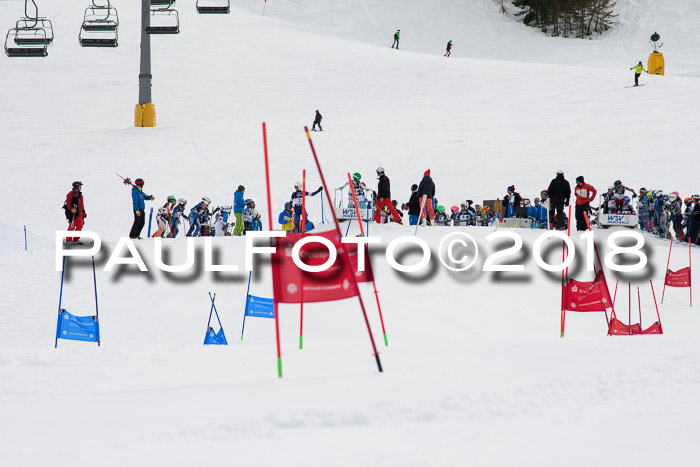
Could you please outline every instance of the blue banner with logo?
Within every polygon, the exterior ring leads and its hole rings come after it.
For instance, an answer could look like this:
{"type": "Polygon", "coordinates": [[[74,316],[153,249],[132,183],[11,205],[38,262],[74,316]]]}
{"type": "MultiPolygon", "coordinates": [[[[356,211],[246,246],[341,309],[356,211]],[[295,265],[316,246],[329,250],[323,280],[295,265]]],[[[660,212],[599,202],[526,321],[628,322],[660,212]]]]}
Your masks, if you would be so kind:
{"type": "Polygon", "coordinates": [[[224,332],[223,328],[216,332],[210,327],[205,336],[204,345],[228,345],[224,332]]]}
{"type": "Polygon", "coordinates": [[[62,309],[59,315],[56,337],[63,339],[96,342],[100,342],[99,327],[99,323],[96,316],[76,316],[62,309]]]}
{"type": "Polygon", "coordinates": [[[249,316],[267,318],[274,318],[274,299],[268,298],[263,298],[249,295],[245,312],[245,316],[249,316]]]}

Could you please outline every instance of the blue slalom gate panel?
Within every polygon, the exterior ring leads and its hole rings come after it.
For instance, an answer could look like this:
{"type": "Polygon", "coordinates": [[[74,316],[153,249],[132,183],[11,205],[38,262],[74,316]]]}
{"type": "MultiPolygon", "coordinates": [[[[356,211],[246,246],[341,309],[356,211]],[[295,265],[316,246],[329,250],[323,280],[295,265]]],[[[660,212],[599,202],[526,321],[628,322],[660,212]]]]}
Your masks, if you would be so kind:
{"type": "Polygon", "coordinates": [[[99,323],[96,316],[76,316],[62,309],[59,315],[56,337],[63,339],[84,341],[91,342],[100,342],[99,327],[99,323]]]}
{"type": "Polygon", "coordinates": [[[265,318],[274,318],[274,299],[258,297],[249,295],[245,312],[246,316],[260,317],[265,318]]]}
{"type": "Polygon", "coordinates": [[[223,328],[216,332],[210,327],[207,332],[204,341],[204,345],[228,345],[224,332],[223,328]]]}

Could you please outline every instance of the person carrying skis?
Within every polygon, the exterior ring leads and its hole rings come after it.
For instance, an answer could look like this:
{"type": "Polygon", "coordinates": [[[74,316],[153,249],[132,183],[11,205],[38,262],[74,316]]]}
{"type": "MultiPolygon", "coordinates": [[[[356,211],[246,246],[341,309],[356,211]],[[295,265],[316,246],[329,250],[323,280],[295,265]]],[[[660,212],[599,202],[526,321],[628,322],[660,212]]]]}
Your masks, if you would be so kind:
{"type": "Polygon", "coordinates": [[[133,239],[141,239],[140,235],[145,223],[145,200],[154,200],[156,197],[146,194],[142,191],[145,183],[143,179],[137,178],[132,186],[132,202],[134,214],[134,222],[130,232],[129,237],[133,239]]]}
{"type": "Polygon", "coordinates": [[[289,202],[285,203],[284,210],[280,214],[278,218],[278,223],[282,226],[282,230],[288,232],[292,232],[294,228],[294,221],[292,209],[292,201],[287,201],[289,202]]]}
{"type": "Polygon", "coordinates": [[[418,192],[418,196],[421,203],[424,196],[426,197],[425,206],[421,216],[422,218],[426,218],[427,225],[431,225],[431,222],[435,215],[433,208],[433,200],[435,193],[435,185],[433,180],[430,175],[430,168],[424,172],[424,175],[419,185],[418,192]]]}
{"type": "MultiPolygon", "coordinates": [[[[302,202],[304,196],[315,196],[323,190],[322,186],[312,193],[306,191],[302,191],[303,184],[297,181],[294,185],[295,190],[291,196],[291,200],[294,211],[294,222],[295,228],[294,233],[302,233],[301,216],[302,218],[302,202]]],[[[304,211],[304,216],[306,223],[303,230],[308,231],[307,225],[311,223],[309,222],[307,213],[304,211]]]]}
{"type": "Polygon", "coordinates": [[[157,231],[153,233],[152,238],[158,237],[162,237],[165,235],[167,227],[171,220],[172,214],[172,210],[177,202],[175,197],[171,195],[172,196],[168,196],[166,203],[157,211],[156,219],[158,227],[157,231]]]}
{"type": "Polygon", "coordinates": [[[170,232],[168,236],[171,238],[175,238],[179,232],[179,226],[181,219],[185,217],[184,214],[184,210],[187,203],[187,200],[183,198],[179,198],[178,203],[173,209],[171,213],[170,226],[170,232]]]}
{"type": "Polygon", "coordinates": [[[520,206],[522,199],[521,195],[515,191],[514,185],[512,185],[507,188],[507,193],[502,201],[503,210],[504,214],[504,218],[509,218],[515,216],[515,208],[520,206]]]}
{"type": "Polygon", "coordinates": [[[375,223],[381,223],[381,211],[384,206],[386,207],[396,223],[403,224],[401,218],[394,207],[391,201],[390,186],[390,181],[389,177],[385,175],[384,168],[380,166],[376,170],[378,177],[378,185],[375,218],[374,217],[375,223]]]}
{"type": "Polygon", "coordinates": [[[564,221],[567,217],[564,213],[564,207],[569,205],[571,193],[571,188],[569,182],[565,179],[563,170],[558,170],[555,178],[551,181],[547,191],[550,198],[550,214],[549,212],[550,225],[554,225],[555,215],[556,213],[556,227],[559,231],[565,228],[564,221]]]}
{"type": "Polygon", "coordinates": [[[395,33],[393,37],[394,40],[391,48],[394,48],[399,49],[400,31],[400,29],[398,29],[395,33]]]}
{"type": "Polygon", "coordinates": [[[575,211],[577,227],[577,231],[584,231],[588,230],[588,224],[584,215],[590,215],[591,210],[590,207],[590,202],[594,200],[597,194],[596,189],[591,185],[584,182],[584,177],[579,175],[576,179],[576,185],[574,192],[576,198],[575,211]]]}
{"type": "MultiPolygon", "coordinates": [[[[63,207],[69,224],[68,231],[81,231],[84,225],[84,220],[87,216],[84,207],[84,202],[81,190],[83,184],[79,181],[72,182],[72,190],[67,195],[63,207]]],[[[69,237],[65,239],[67,243],[71,242],[74,243],[79,241],[80,237],[69,237]]]]}
{"type": "Polygon", "coordinates": [[[318,110],[315,111],[315,116],[312,127],[312,131],[316,131],[315,128],[317,124],[319,128],[319,131],[323,131],[321,125],[322,116],[318,110]]]}
{"type": "Polygon", "coordinates": [[[237,190],[234,194],[233,208],[234,212],[235,220],[235,227],[233,233],[234,236],[241,236],[243,233],[245,225],[244,222],[244,213],[246,206],[244,196],[245,188],[243,185],[239,185],[237,190]]]}
{"type": "MultiPolygon", "coordinates": [[[[365,184],[361,180],[361,174],[356,172],[352,176],[352,189],[354,190],[358,205],[360,209],[365,208],[366,206],[366,200],[365,191],[367,188],[365,184]]],[[[354,208],[354,202],[353,195],[352,191],[348,191],[348,206],[354,208]]],[[[341,190],[350,185],[349,181],[336,189],[341,190]]]]}
{"type": "Polygon", "coordinates": [[[635,82],[634,86],[639,86],[639,82],[638,81],[640,76],[642,72],[648,73],[648,71],[644,69],[642,62],[643,61],[638,61],[640,62],[636,65],[630,68],[630,70],[634,70],[635,72],[635,82]]]}
{"type": "Polygon", "coordinates": [[[446,57],[450,57],[452,45],[452,40],[449,40],[446,46],[446,53],[443,55],[446,57]]]}

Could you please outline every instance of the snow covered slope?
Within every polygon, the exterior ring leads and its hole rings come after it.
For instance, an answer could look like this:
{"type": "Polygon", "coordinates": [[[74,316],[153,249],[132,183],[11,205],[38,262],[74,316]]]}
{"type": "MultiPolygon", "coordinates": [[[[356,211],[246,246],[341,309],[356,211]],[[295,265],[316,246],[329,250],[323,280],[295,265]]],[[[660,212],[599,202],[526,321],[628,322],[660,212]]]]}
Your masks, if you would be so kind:
{"type": "MultiPolygon", "coordinates": [[[[690,48],[699,39],[690,0],[620,2],[620,27],[595,41],[551,39],[500,14],[489,0],[463,2],[270,0],[262,17],[262,2],[233,2],[230,16],[200,16],[191,2],[179,1],[181,35],[153,38],[153,97],[158,117],[157,129],[133,128],[133,109],[138,96],[139,1],[119,0],[120,46],[113,50],[80,49],[76,40],[86,1],[43,2],[39,11],[53,21],[57,37],[45,60],[0,58],[0,194],[6,203],[0,233],[0,457],[6,465],[161,465],[191,465],[216,459],[248,465],[501,465],[621,465],[690,465],[698,413],[698,321],[682,291],[669,290],[661,312],[666,335],[629,339],[605,338],[603,317],[568,314],[566,339],[560,340],[558,277],[539,273],[527,255],[526,277],[475,273],[451,275],[438,266],[424,277],[401,277],[387,266],[379,246],[374,261],[390,345],[380,350],[386,372],[377,374],[355,301],[305,307],[305,350],[297,350],[298,309],[287,305],[281,314],[285,379],[275,379],[274,328],[267,320],[249,320],[244,342],[238,340],[247,275],[196,273],[184,275],[101,272],[107,257],[97,257],[103,347],[64,342],[52,350],[59,282],[51,240],[66,225],[61,206],[73,180],[83,180],[88,229],[102,234],[107,252],[127,233],[132,221],[129,191],[114,174],[143,178],[158,207],[170,193],[194,202],[208,194],[216,205],[229,204],[239,183],[265,212],[261,122],[268,122],[274,208],[279,210],[306,167],[309,187],[320,185],[302,129],[320,109],[325,130],[312,135],[331,187],[344,183],[347,172],[359,171],[371,186],[376,166],[386,167],[395,199],[403,202],[426,168],[431,169],[443,205],[501,197],[509,184],[533,199],[561,167],[571,181],[579,173],[600,190],[619,177],[629,186],[696,192],[698,64],[690,48]],[[643,76],[644,88],[629,89],[629,66],[648,55],[648,37],[655,29],[664,37],[669,76],[643,76]],[[217,292],[217,303],[231,346],[214,350],[200,346],[209,309],[207,291],[217,292]],[[402,29],[401,51],[390,49],[391,34],[402,29]],[[448,38],[456,43],[452,58],[441,57],[448,38]],[[23,252],[22,225],[29,227],[29,252],[23,252]]],[[[74,268],[62,304],[75,314],[90,314],[93,304],[90,264],[74,268]]],[[[648,238],[651,272],[633,284],[641,286],[645,325],[655,319],[647,279],[661,284],[668,244],[648,238]]],[[[10,29],[23,10],[19,1],[1,1],[0,29],[10,29]]],[[[242,264],[243,240],[218,242],[224,261],[242,264]]],[[[376,339],[382,340],[372,290],[362,288],[376,339]]],[[[269,267],[262,265],[252,293],[271,295],[269,267]]],[[[393,225],[371,228],[386,241],[413,230],[393,225]]],[[[419,233],[435,250],[448,229],[423,230],[419,233]]],[[[171,241],[173,264],[184,258],[185,240],[171,241]]],[[[138,245],[148,265],[155,264],[150,240],[138,245]]],[[[469,229],[483,247],[491,229],[469,229]]],[[[685,251],[673,256],[672,270],[685,266],[685,251]]],[[[530,249],[536,234],[521,231],[530,249]]]]}

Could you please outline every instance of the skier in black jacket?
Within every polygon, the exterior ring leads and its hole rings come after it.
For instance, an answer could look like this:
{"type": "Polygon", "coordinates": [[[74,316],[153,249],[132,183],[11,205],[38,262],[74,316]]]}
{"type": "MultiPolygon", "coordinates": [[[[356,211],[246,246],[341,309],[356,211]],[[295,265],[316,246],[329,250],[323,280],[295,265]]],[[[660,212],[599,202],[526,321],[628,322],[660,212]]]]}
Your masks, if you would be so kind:
{"type": "Polygon", "coordinates": [[[314,121],[312,127],[312,131],[315,131],[316,125],[318,125],[319,129],[319,131],[323,131],[321,125],[322,116],[318,110],[315,111],[315,116],[314,121]]]}
{"type": "Polygon", "coordinates": [[[401,218],[394,207],[391,201],[390,184],[390,179],[385,175],[383,167],[379,167],[375,170],[378,176],[378,185],[375,217],[374,219],[376,223],[380,223],[381,221],[382,210],[384,206],[388,209],[396,223],[402,224],[401,218]]]}
{"type": "Polygon", "coordinates": [[[569,183],[564,177],[564,172],[559,169],[555,178],[551,182],[547,191],[551,201],[549,218],[550,220],[550,225],[554,225],[555,213],[556,210],[556,227],[559,231],[564,228],[563,222],[564,216],[564,207],[569,206],[569,202],[571,195],[571,188],[569,183]]]}
{"type": "Polygon", "coordinates": [[[418,223],[420,212],[420,199],[418,195],[418,185],[414,183],[411,187],[411,194],[410,198],[408,202],[403,204],[402,207],[403,210],[408,210],[409,222],[410,225],[417,225],[418,223]]]}
{"type": "Polygon", "coordinates": [[[426,196],[425,209],[426,212],[421,213],[422,216],[426,216],[427,211],[427,224],[431,226],[431,222],[434,217],[433,204],[433,200],[435,193],[435,185],[430,175],[430,168],[424,172],[424,176],[419,185],[418,192],[418,196],[422,203],[422,199],[424,195],[426,196]]]}

